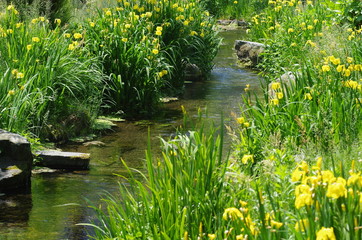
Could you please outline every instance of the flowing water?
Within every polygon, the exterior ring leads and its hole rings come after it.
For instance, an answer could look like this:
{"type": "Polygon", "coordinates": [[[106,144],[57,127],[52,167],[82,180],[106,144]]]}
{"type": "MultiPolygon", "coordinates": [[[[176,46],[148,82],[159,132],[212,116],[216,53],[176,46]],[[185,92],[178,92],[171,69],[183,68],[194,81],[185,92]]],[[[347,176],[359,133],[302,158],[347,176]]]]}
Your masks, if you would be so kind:
{"type": "Polygon", "coordinates": [[[207,108],[207,117],[219,122],[222,112],[226,121],[230,121],[230,112],[239,113],[242,95],[246,84],[250,84],[255,90],[259,84],[259,79],[256,73],[240,69],[236,64],[236,58],[233,48],[234,40],[242,38],[242,30],[231,30],[219,33],[224,40],[220,50],[215,60],[215,66],[209,79],[205,81],[186,84],[185,95],[178,101],[165,104],[164,111],[154,120],[131,122],[119,122],[112,132],[97,139],[105,144],[104,146],[67,145],[63,150],[91,153],[90,171],[84,171],[34,174],[32,178],[31,194],[10,195],[0,196],[0,240],[25,239],[53,240],[60,239],[88,239],[87,234],[88,228],[75,224],[91,222],[94,217],[94,212],[89,208],[90,202],[96,203],[104,191],[116,193],[121,179],[118,175],[126,174],[120,160],[124,159],[131,168],[143,169],[143,161],[147,144],[147,131],[151,129],[151,145],[156,150],[159,146],[159,136],[168,137],[175,133],[175,128],[182,123],[182,116],[181,105],[183,105],[191,117],[196,117],[199,108],[207,108]]]}

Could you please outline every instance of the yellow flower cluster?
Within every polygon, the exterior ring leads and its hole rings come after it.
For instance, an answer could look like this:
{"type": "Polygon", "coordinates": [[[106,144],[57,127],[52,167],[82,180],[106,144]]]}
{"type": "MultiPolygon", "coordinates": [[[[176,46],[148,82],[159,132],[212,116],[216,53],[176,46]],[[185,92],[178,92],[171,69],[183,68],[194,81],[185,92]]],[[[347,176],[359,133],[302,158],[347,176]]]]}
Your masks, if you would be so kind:
{"type": "MultiPolygon", "coordinates": [[[[303,207],[315,206],[317,210],[320,209],[322,204],[326,203],[322,201],[327,201],[334,202],[333,200],[341,198],[357,199],[357,200],[362,207],[362,194],[360,191],[362,188],[362,177],[360,172],[355,172],[353,164],[348,180],[341,177],[335,177],[333,172],[328,170],[322,170],[321,166],[322,164],[322,158],[318,158],[316,166],[313,166],[311,170],[305,161],[299,164],[292,174],[292,182],[296,182],[300,183],[295,188],[295,206],[298,210],[303,207]],[[323,197],[324,194],[327,198],[323,197]]],[[[298,222],[298,229],[302,229],[301,224],[298,222]]],[[[305,229],[307,224],[303,223],[305,229]]]]}

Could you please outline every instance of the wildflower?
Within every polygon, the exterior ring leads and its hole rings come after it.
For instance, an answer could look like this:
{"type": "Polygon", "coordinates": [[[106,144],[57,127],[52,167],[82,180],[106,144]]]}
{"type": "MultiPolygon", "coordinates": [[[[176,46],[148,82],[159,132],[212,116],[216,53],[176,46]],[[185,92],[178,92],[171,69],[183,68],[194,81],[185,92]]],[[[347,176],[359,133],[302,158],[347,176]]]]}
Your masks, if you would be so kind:
{"type": "Polygon", "coordinates": [[[328,170],[324,170],[326,171],[321,171],[321,174],[323,183],[326,183],[333,182],[335,179],[333,172],[332,172],[328,170]]]}
{"type": "Polygon", "coordinates": [[[17,72],[16,77],[16,78],[20,79],[24,78],[24,74],[20,72],[17,72]]]}
{"type": "Polygon", "coordinates": [[[28,52],[29,51],[32,49],[32,45],[30,44],[28,44],[26,48],[27,48],[28,52]]]}
{"type": "Polygon", "coordinates": [[[307,39],[306,45],[308,45],[308,44],[312,47],[316,47],[316,43],[312,42],[314,41],[308,40],[307,39]]]}
{"type": "Polygon", "coordinates": [[[156,31],[155,34],[159,36],[163,35],[162,34],[162,32],[160,31],[156,31]]]}
{"type": "Polygon", "coordinates": [[[232,2],[235,4],[236,4],[239,2],[237,1],[232,2]]]}
{"type": "Polygon", "coordinates": [[[305,174],[305,172],[303,171],[298,170],[300,169],[295,169],[292,174],[292,182],[296,182],[300,181],[300,180],[305,174]]]}
{"type": "Polygon", "coordinates": [[[346,59],[348,63],[352,63],[354,59],[351,57],[347,57],[347,59],[346,59]]]}
{"type": "Polygon", "coordinates": [[[108,9],[105,13],[106,16],[111,16],[112,14],[113,13],[109,10],[108,9]]]}
{"type": "Polygon", "coordinates": [[[321,170],[322,163],[323,159],[322,157],[318,157],[317,160],[316,166],[313,166],[312,169],[315,170],[321,170]]]}
{"type": "Polygon", "coordinates": [[[12,76],[13,74],[15,77],[18,72],[18,70],[17,69],[13,69],[11,72],[12,76]]]}
{"type": "Polygon", "coordinates": [[[279,105],[279,99],[275,98],[276,99],[271,99],[271,101],[272,105],[277,106],[275,105],[279,105]]]}
{"type": "Polygon", "coordinates": [[[230,219],[235,220],[237,218],[242,218],[243,216],[243,215],[240,211],[240,210],[234,207],[229,208],[225,209],[223,215],[223,219],[226,220],[230,219]]]}
{"type": "Polygon", "coordinates": [[[289,28],[288,31],[288,33],[290,33],[294,32],[294,29],[293,28],[289,28]]]}
{"type": "Polygon", "coordinates": [[[338,73],[339,72],[343,72],[345,70],[345,66],[343,65],[338,65],[336,69],[338,73]]]}
{"type": "Polygon", "coordinates": [[[189,21],[187,20],[186,20],[182,23],[186,26],[190,25],[189,24],[189,21]]]}
{"type": "Polygon", "coordinates": [[[362,186],[362,177],[358,174],[354,174],[356,173],[352,174],[348,179],[347,182],[347,186],[355,185],[359,184],[357,185],[362,186]]]}
{"type": "Polygon", "coordinates": [[[303,219],[299,220],[297,223],[296,221],[295,228],[296,231],[300,231],[305,232],[308,227],[309,229],[309,220],[307,219],[303,219]]]}
{"type": "Polygon", "coordinates": [[[330,59],[333,64],[335,65],[339,65],[341,62],[340,58],[334,58],[334,57],[330,59]]]}
{"type": "Polygon", "coordinates": [[[216,234],[208,234],[208,236],[210,240],[214,240],[216,238],[216,234]]]}
{"type": "Polygon", "coordinates": [[[32,37],[32,41],[35,42],[40,42],[40,38],[38,37],[32,37]]]}
{"type": "Polygon", "coordinates": [[[190,34],[190,36],[195,36],[196,35],[197,37],[198,33],[195,31],[191,31],[190,34]]]}
{"type": "Polygon", "coordinates": [[[351,70],[350,69],[346,69],[343,74],[344,76],[349,77],[351,74],[351,70]]]}
{"type": "Polygon", "coordinates": [[[282,92],[278,92],[277,91],[276,96],[278,99],[282,99],[284,96],[282,92]]]}
{"type": "Polygon", "coordinates": [[[15,6],[13,5],[8,5],[7,8],[7,10],[11,11],[9,10],[14,10],[15,8],[15,6]]]}
{"type": "Polygon", "coordinates": [[[131,24],[125,24],[125,28],[127,29],[131,28],[131,24]]]}
{"type": "Polygon", "coordinates": [[[308,30],[312,30],[314,27],[312,25],[308,25],[307,28],[308,30]]]}
{"type": "Polygon", "coordinates": [[[333,227],[329,228],[322,227],[317,233],[316,240],[336,240],[336,238],[334,232],[333,227]]]}
{"type": "Polygon", "coordinates": [[[245,118],[243,117],[239,117],[241,118],[237,118],[237,122],[240,124],[243,124],[245,122],[245,118]]]}
{"type": "Polygon", "coordinates": [[[245,122],[244,124],[243,122],[243,126],[246,128],[250,127],[250,123],[249,122],[245,122]]]}
{"type": "Polygon", "coordinates": [[[59,25],[61,24],[61,19],[57,18],[54,20],[54,24],[55,23],[59,25]]]}
{"type": "Polygon", "coordinates": [[[82,38],[82,34],[78,33],[74,33],[73,37],[75,38],[73,39],[78,39],[82,38]]]}
{"type": "Polygon", "coordinates": [[[343,83],[345,84],[342,84],[346,87],[353,89],[358,89],[359,85],[357,81],[351,80],[349,80],[343,83]]]}
{"type": "Polygon", "coordinates": [[[248,203],[245,201],[239,200],[239,204],[240,203],[242,207],[245,207],[248,203]]]}
{"type": "Polygon", "coordinates": [[[336,182],[330,183],[328,186],[326,196],[330,198],[339,199],[337,198],[342,197],[346,196],[347,192],[347,189],[345,188],[346,182],[344,178],[339,177],[336,182]]]}
{"type": "Polygon", "coordinates": [[[270,223],[271,227],[278,229],[282,227],[283,225],[283,223],[282,222],[278,222],[274,220],[271,220],[270,223]]]}
{"type": "Polygon", "coordinates": [[[159,52],[159,50],[157,49],[153,49],[152,52],[153,54],[157,55],[159,52]]]}
{"type": "Polygon", "coordinates": [[[298,209],[302,208],[300,207],[308,206],[312,205],[313,200],[312,199],[312,195],[308,193],[303,193],[296,197],[295,203],[295,207],[298,209]]]}
{"type": "Polygon", "coordinates": [[[122,42],[126,43],[127,41],[128,43],[128,38],[122,38],[122,40],[121,38],[122,42]]]}
{"type": "Polygon", "coordinates": [[[292,43],[291,43],[290,47],[294,47],[298,45],[294,42],[292,43]]]}
{"type": "Polygon", "coordinates": [[[281,83],[279,82],[272,82],[271,85],[272,90],[276,90],[281,88],[281,83]]]}
{"type": "Polygon", "coordinates": [[[13,90],[9,90],[8,93],[9,96],[11,96],[15,94],[15,91],[13,90]]]}
{"type": "Polygon", "coordinates": [[[67,33],[65,33],[64,36],[66,38],[70,38],[71,36],[71,34],[67,33]]]}
{"type": "Polygon", "coordinates": [[[34,24],[38,22],[38,20],[39,19],[35,18],[31,20],[31,23],[34,24]]]}
{"type": "Polygon", "coordinates": [[[250,160],[253,164],[254,161],[254,159],[253,155],[246,155],[248,154],[244,155],[243,156],[241,160],[243,164],[247,164],[250,160]]]}
{"type": "Polygon", "coordinates": [[[311,94],[310,93],[306,93],[304,96],[304,100],[312,100],[313,98],[311,94]]]}
{"type": "Polygon", "coordinates": [[[21,27],[22,25],[23,27],[23,23],[16,23],[16,27],[17,29],[21,27]]]}
{"type": "Polygon", "coordinates": [[[330,70],[330,66],[328,65],[323,65],[322,67],[322,71],[325,72],[329,72],[330,70]]]}
{"type": "Polygon", "coordinates": [[[45,21],[45,17],[39,17],[39,21],[44,22],[45,21]]]}
{"type": "Polygon", "coordinates": [[[14,33],[13,32],[13,30],[11,29],[7,29],[7,33],[10,34],[14,33]]]}
{"type": "Polygon", "coordinates": [[[68,46],[68,50],[74,50],[75,46],[73,44],[69,44],[68,46]]]}
{"type": "Polygon", "coordinates": [[[94,27],[95,25],[95,23],[93,22],[89,22],[90,27],[94,27]]]}

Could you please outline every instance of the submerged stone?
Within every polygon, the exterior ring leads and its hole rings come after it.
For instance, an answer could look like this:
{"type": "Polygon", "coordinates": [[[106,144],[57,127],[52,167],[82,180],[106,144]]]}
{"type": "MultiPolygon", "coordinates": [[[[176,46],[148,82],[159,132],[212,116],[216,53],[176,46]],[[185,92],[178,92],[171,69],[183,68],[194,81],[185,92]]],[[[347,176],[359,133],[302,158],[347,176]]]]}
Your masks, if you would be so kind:
{"type": "Polygon", "coordinates": [[[84,170],[89,168],[90,156],[91,155],[87,153],[69,152],[63,152],[55,150],[47,150],[45,151],[40,151],[36,153],[38,161],[37,161],[36,165],[50,168],[54,169],[77,170],[84,170]]]}
{"type": "Polygon", "coordinates": [[[6,192],[17,191],[28,191],[30,188],[31,178],[30,180],[33,159],[31,151],[30,143],[23,137],[17,134],[1,130],[0,129],[0,193],[6,192]]]}

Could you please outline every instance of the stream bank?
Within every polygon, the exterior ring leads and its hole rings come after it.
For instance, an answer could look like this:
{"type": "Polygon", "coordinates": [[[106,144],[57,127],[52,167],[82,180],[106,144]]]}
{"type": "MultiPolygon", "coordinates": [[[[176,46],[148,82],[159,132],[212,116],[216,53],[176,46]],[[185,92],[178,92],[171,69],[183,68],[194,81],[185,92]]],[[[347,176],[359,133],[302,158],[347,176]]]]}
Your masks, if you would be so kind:
{"type": "Polygon", "coordinates": [[[237,66],[235,54],[233,48],[235,40],[242,37],[243,30],[232,30],[219,33],[224,40],[217,56],[214,61],[215,65],[208,80],[186,84],[184,96],[178,101],[167,103],[162,113],[156,118],[151,120],[134,122],[119,122],[110,134],[100,137],[96,140],[104,143],[104,146],[90,145],[86,146],[77,144],[64,146],[62,150],[91,153],[90,170],[80,171],[35,174],[32,178],[31,194],[4,196],[0,196],[0,239],[87,239],[87,228],[75,224],[93,221],[94,215],[93,210],[88,207],[89,203],[85,199],[95,203],[99,200],[99,195],[105,191],[112,193],[117,193],[120,179],[117,175],[124,175],[126,172],[120,160],[121,158],[125,160],[129,167],[143,170],[145,151],[147,144],[147,132],[149,127],[151,132],[151,144],[153,149],[157,149],[159,145],[159,137],[168,137],[175,133],[175,128],[182,124],[182,115],[181,106],[185,107],[190,117],[197,117],[199,108],[207,109],[207,117],[218,123],[222,112],[226,123],[231,121],[230,112],[239,113],[242,95],[246,84],[250,84],[250,88],[256,89],[259,85],[259,78],[257,74],[251,71],[241,69],[237,66]]]}

